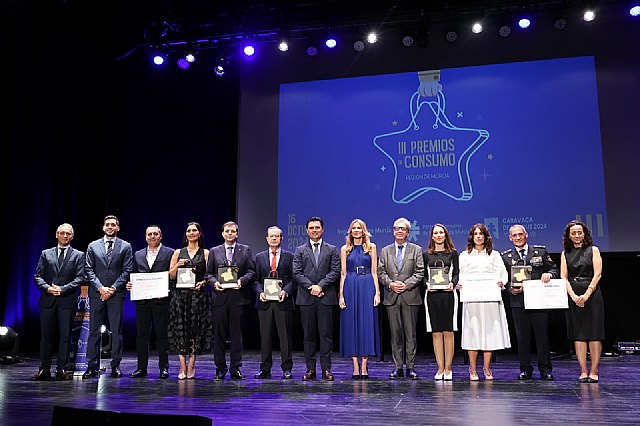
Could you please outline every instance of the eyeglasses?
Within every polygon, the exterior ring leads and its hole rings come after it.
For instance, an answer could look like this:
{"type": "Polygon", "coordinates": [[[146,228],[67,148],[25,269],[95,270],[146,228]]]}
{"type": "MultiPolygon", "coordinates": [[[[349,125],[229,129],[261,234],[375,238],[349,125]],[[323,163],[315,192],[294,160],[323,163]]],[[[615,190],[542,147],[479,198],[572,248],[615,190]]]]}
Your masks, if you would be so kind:
{"type": "Polygon", "coordinates": [[[395,226],[393,227],[394,231],[407,231],[407,228],[405,227],[397,227],[395,226]]]}

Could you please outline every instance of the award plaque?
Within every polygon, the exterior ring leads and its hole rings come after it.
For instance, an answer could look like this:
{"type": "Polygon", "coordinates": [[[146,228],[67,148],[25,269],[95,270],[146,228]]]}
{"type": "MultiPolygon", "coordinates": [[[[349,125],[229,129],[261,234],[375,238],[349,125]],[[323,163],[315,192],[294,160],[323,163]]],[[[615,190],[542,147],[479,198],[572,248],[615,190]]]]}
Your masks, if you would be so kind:
{"type": "Polygon", "coordinates": [[[528,265],[527,266],[521,265],[515,265],[511,267],[511,287],[518,288],[522,287],[524,281],[531,280],[531,276],[532,266],[528,265]]]}
{"type": "Polygon", "coordinates": [[[442,264],[442,267],[429,267],[429,280],[427,284],[428,290],[444,290],[448,289],[450,285],[449,274],[449,268],[444,266],[443,262],[439,260],[438,262],[437,260],[435,265],[437,265],[439,261],[442,264]]]}
{"type": "Polygon", "coordinates": [[[236,288],[238,281],[238,276],[239,268],[236,266],[222,266],[218,268],[218,281],[222,288],[236,288]]]}
{"type": "Polygon", "coordinates": [[[195,288],[196,284],[196,278],[194,273],[193,268],[189,267],[183,268],[179,266],[177,274],[176,288],[195,288]]]}
{"type": "Polygon", "coordinates": [[[263,286],[265,297],[267,301],[280,301],[280,294],[282,287],[282,280],[275,278],[265,278],[263,286]]]}

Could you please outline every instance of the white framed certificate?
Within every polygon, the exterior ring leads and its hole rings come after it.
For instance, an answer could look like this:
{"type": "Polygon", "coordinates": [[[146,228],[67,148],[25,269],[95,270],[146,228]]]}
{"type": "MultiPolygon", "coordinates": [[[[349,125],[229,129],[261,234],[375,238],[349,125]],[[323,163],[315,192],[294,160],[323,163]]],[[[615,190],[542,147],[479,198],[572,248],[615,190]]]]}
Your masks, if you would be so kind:
{"type": "Polygon", "coordinates": [[[169,293],[169,278],[168,271],[163,272],[143,273],[130,273],[130,281],[132,285],[130,292],[130,299],[133,301],[167,297],[169,293]]]}
{"type": "Polygon", "coordinates": [[[566,281],[563,279],[551,279],[548,283],[544,283],[540,280],[528,280],[523,282],[523,289],[525,309],[568,309],[568,296],[566,288],[566,281]]]}
{"type": "Polygon", "coordinates": [[[459,282],[462,286],[460,290],[460,302],[497,302],[502,300],[501,289],[498,285],[499,277],[495,274],[488,273],[484,274],[459,274],[459,282]]]}

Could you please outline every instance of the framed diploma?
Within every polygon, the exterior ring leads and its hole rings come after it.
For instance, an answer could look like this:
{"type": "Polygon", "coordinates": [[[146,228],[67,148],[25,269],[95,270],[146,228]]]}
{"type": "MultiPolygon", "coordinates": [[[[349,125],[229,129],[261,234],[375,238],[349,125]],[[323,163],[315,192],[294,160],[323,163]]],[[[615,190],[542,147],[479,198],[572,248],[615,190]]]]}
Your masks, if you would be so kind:
{"type": "Polygon", "coordinates": [[[218,268],[218,280],[221,287],[226,288],[235,288],[237,287],[239,267],[235,266],[222,266],[218,268]]]}
{"type": "Polygon", "coordinates": [[[461,302],[497,302],[502,300],[501,289],[497,283],[499,278],[496,274],[492,274],[460,274],[459,278],[459,282],[462,286],[460,292],[460,298],[461,302]]]}
{"type": "Polygon", "coordinates": [[[169,296],[169,278],[168,271],[163,272],[147,273],[130,273],[130,281],[132,284],[130,295],[131,300],[145,300],[157,298],[163,298],[169,296]]]}
{"type": "Polygon", "coordinates": [[[544,283],[540,280],[531,280],[523,282],[523,289],[525,309],[568,309],[568,296],[566,288],[566,282],[562,279],[551,279],[548,283],[544,283]]]}
{"type": "Polygon", "coordinates": [[[196,285],[196,279],[194,271],[193,273],[193,268],[189,267],[190,268],[178,268],[177,275],[176,288],[194,288],[196,285]]]}
{"type": "Polygon", "coordinates": [[[442,266],[440,267],[429,267],[429,280],[427,283],[428,290],[444,290],[448,289],[450,285],[449,276],[449,267],[444,267],[444,264],[441,260],[442,266]]]}
{"type": "Polygon", "coordinates": [[[524,281],[531,280],[531,276],[532,266],[528,265],[527,266],[521,265],[515,265],[511,267],[511,287],[518,288],[522,287],[522,284],[524,281]]]}
{"type": "Polygon", "coordinates": [[[263,287],[266,300],[271,301],[280,301],[280,294],[282,287],[282,280],[275,278],[265,278],[264,281],[263,287]]]}

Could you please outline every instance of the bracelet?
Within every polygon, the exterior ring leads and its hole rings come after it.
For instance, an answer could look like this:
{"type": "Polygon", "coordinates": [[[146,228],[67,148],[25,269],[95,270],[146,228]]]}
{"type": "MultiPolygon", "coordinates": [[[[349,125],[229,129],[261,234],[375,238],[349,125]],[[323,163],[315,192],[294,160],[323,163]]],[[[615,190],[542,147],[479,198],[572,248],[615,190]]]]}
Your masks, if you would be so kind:
{"type": "Polygon", "coordinates": [[[587,287],[593,291],[595,291],[596,287],[593,285],[591,284],[587,287]]]}

